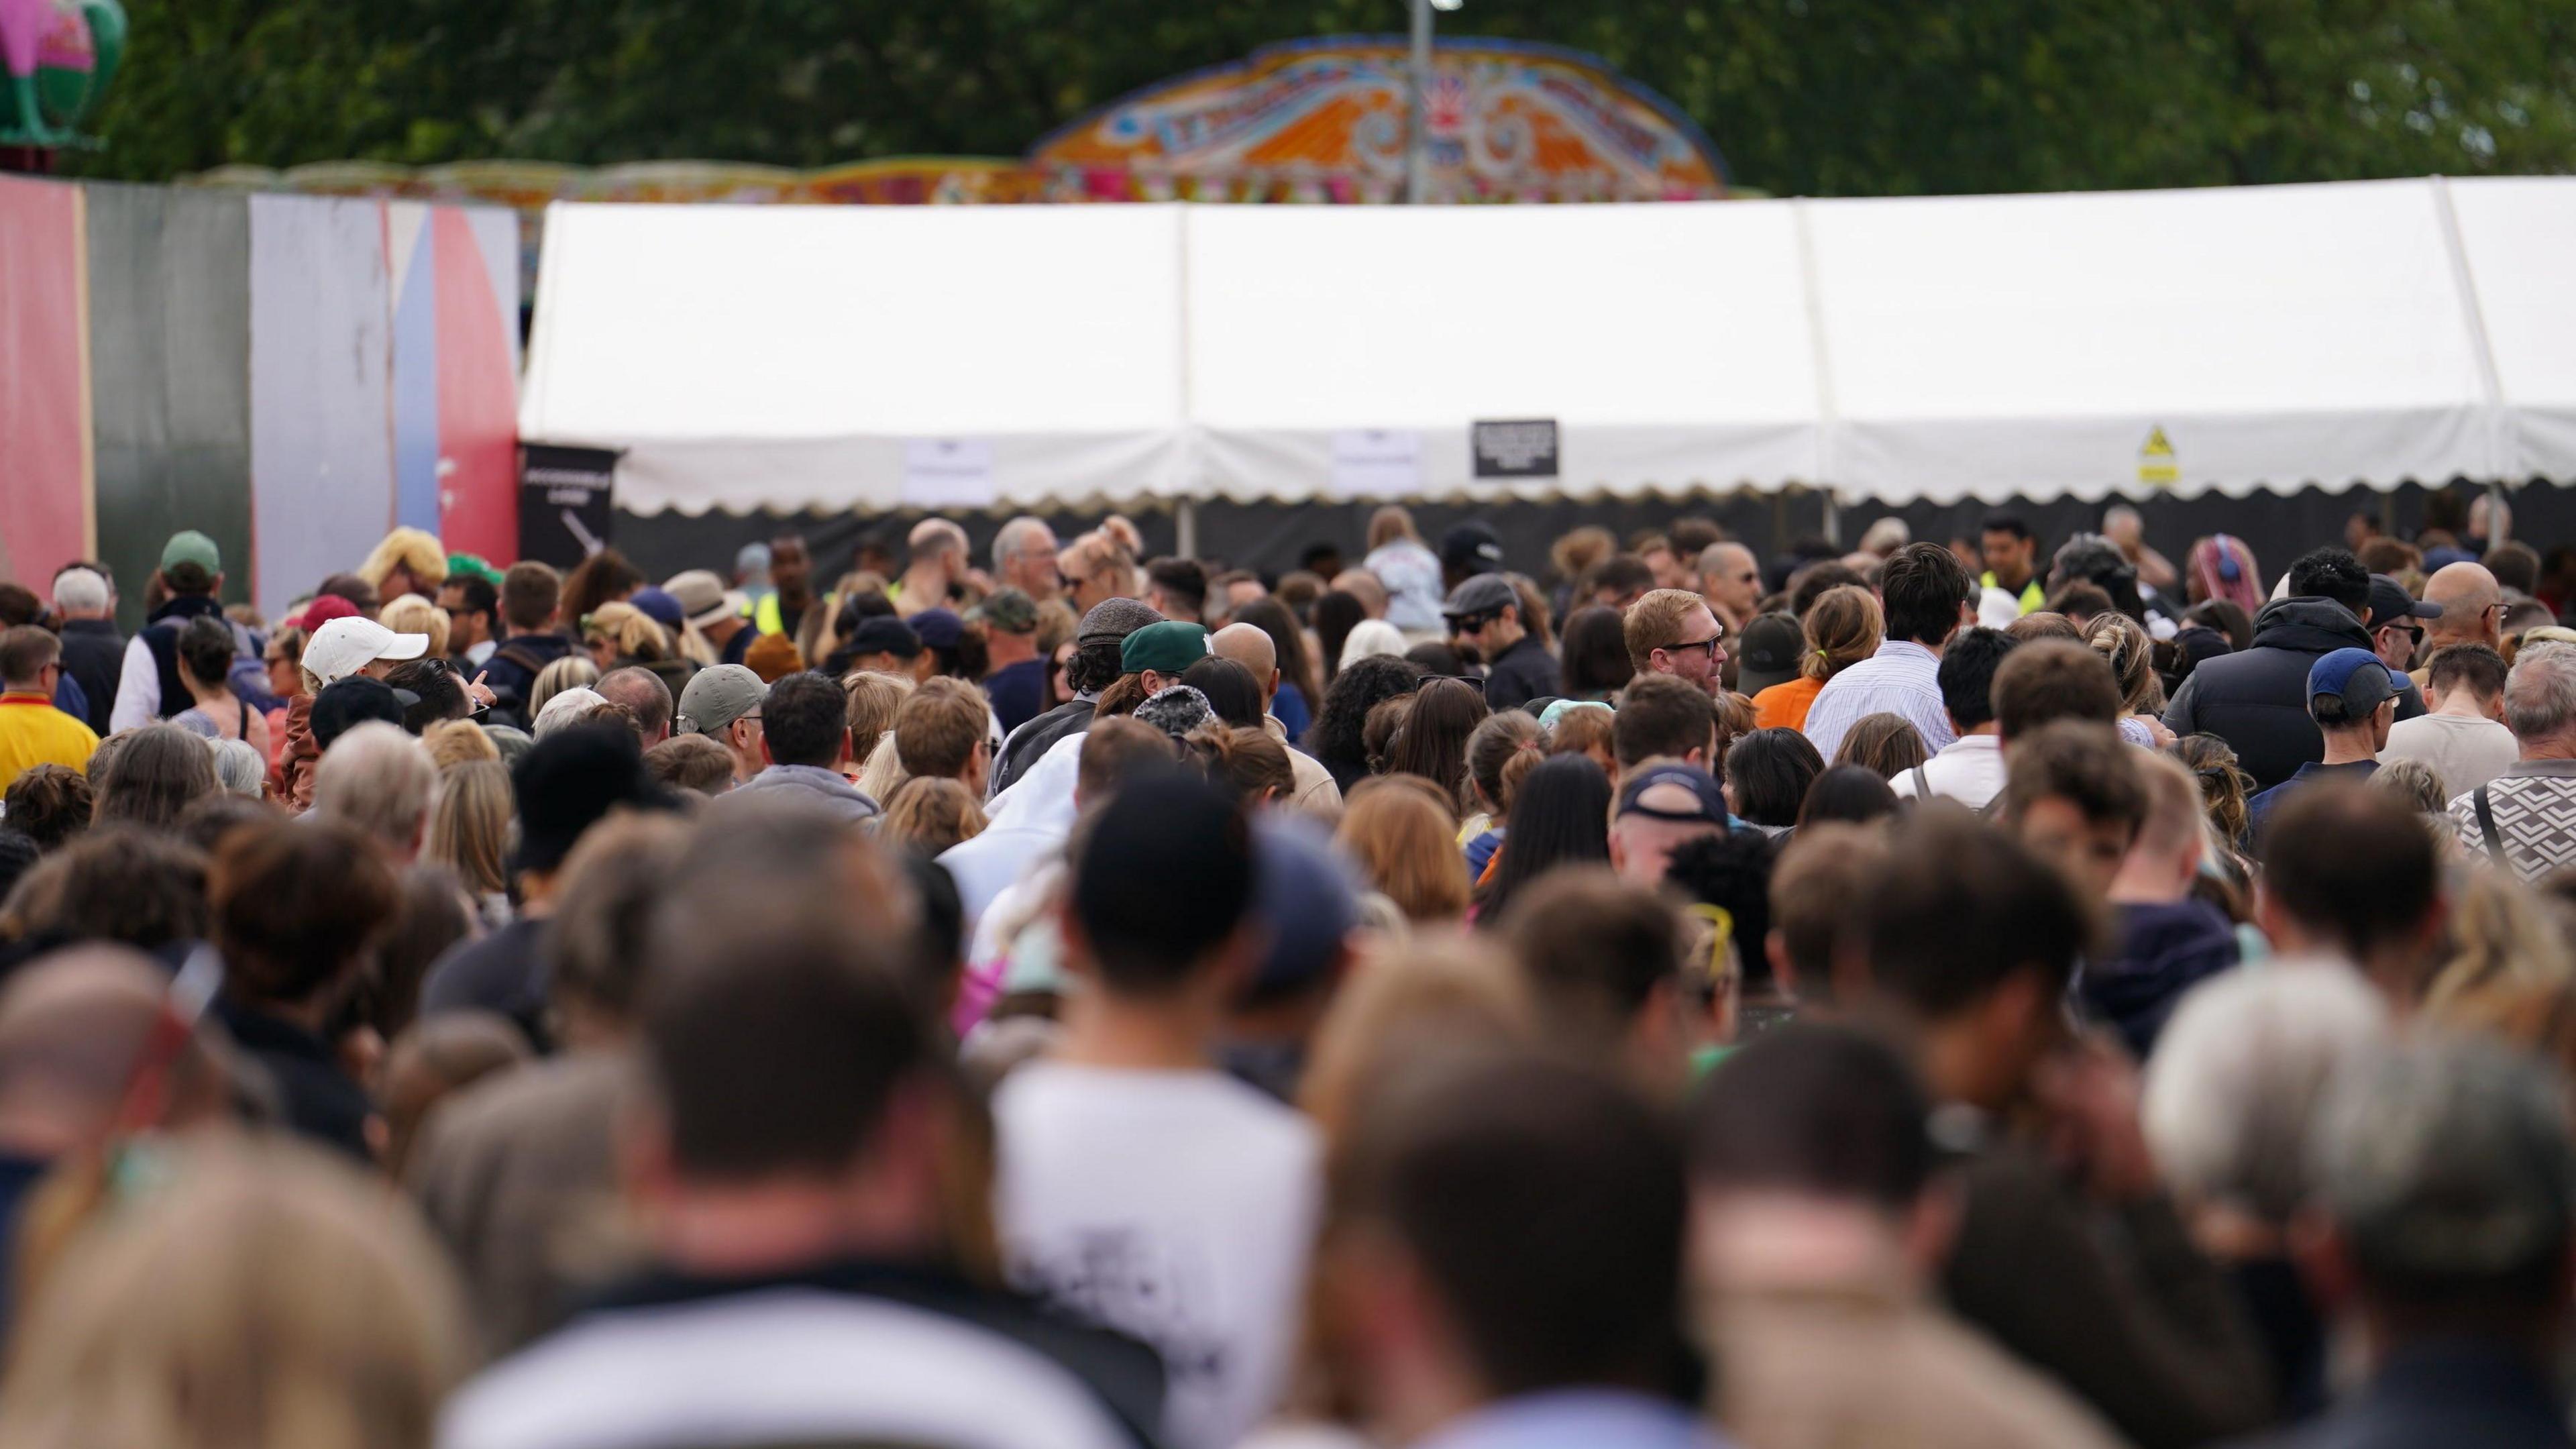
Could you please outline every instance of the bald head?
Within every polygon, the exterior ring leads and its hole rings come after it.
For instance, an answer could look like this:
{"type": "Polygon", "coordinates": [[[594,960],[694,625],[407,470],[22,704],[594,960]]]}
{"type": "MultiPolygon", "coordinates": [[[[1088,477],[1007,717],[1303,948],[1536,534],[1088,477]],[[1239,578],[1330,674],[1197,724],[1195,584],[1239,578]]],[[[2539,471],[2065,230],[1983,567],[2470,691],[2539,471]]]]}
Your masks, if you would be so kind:
{"type": "MultiPolygon", "coordinates": [[[[162,1015],[170,976],[145,956],[122,947],[94,943],[58,951],[17,973],[0,993],[0,1151],[47,1158],[99,1139],[108,1127],[133,1078],[138,1060],[162,1015]]],[[[213,1070],[201,1047],[190,1046],[173,1080],[191,1100],[203,1098],[213,1070]]]]}
{"type": "Polygon", "coordinates": [[[1270,636],[1256,625],[1238,622],[1218,630],[1209,639],[1210,653],[1242,665],[1262,687],[1265,711],[1278,682],[1276,648],[1270,636]]]}
{"type": "Polygon", "coordinates": [[[2479,563],[2464,561],[2447,565],[2430,576],[2424,589],[2424,601],[2442,606],[2442,617],[2426,622],[2427,648],[2449,643],[2482,642],[2492,646],[2498,644],[2502,589],[2493,574],[2479,563]]]}
{"type": "Polygon", "coordinates": [[[925,518],[910,531],[907,543],[910,554],[916,559],[954,554],[962,556],[968,547],[964,530],[955,523],[939,518],[925,518]]]}
{"type": "Polygon", "coordinates": [[[614,670],[603,676],[590,687],[603,698],[625,707],[633,714],[642,745],[647,749],[669,738],[675,704],[668,684],[651,669],[629,666],[614,670]]]}

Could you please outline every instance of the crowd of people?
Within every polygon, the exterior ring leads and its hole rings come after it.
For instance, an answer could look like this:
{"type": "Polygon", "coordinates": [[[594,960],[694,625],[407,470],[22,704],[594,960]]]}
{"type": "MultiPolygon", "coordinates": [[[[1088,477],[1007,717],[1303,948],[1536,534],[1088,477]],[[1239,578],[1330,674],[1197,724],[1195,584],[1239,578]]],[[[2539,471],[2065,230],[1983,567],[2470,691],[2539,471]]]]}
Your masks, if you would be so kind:
{"type": "Polygon", "coordinates": [[[2272,573],[2226,534],[2164,557],[2126,506],[2054,547],[2008,513],[1945,543],[1881,518],[1848,551],[1812,538],[1768,555],[1697,517],[1627,540],[1586,527],[1519,561],[1479,522],[1425,540],[1403,508],[1377,510],[1357,563],[1320,544],[1279,575],[1145,552],[1122,518],[1069,538],[1017,517],[981,553],[939,517],[831,575],[792,534],[654,584],[617,552],[500,567],[408,528],[272,620],[235,601],[211,539],[171,537],[128,638],[103,564],[0,587],[0,1447],[126,1444],[378,1449],[854,1444],[1305,1449],[2568,1445],[2576,1179],[2576,550],[2516,543],[2502,498],[2437,492],[2407,539],[2368,516],[2272,573]]]}

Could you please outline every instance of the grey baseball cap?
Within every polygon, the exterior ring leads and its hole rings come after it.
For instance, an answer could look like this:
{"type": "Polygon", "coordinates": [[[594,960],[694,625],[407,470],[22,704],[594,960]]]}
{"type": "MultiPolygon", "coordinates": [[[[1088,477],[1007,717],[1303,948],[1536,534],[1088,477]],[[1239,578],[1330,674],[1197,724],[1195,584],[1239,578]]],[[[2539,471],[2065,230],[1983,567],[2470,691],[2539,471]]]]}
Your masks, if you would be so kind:
{"type": "Polygon", "coordinates": [[[1077,640],[1122,639],[1139,629],[1161,621],[1163,616],[1151,606],[1140,601],[1121,597],[1112,597],[1095,606],[1082,617],[1077,630],[1077,640]]]}
{"type": "Polygon", "coordinates": [[[717,734],[762,704],[767,689],[756,673],[743,665],[723,664],[700,670],[684,688],[672,723],[675,733],[717,734]]]}

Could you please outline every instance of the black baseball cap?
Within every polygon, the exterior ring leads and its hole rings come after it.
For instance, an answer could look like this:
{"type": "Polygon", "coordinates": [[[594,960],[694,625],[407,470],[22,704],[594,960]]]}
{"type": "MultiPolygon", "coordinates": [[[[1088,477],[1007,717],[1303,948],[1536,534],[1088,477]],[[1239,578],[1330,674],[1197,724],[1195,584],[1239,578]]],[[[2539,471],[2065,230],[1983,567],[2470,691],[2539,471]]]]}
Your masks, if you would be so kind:
{"type": "Polygon", "coordinates": [[[850,656],[884,653],[907,659],[918,656],[923,646],[922,638],[908,623],[889,615],[878,615],[863,619],[841,646],[841,651],[850,656]]]}
{"type": "Polygon", "coordinates": [[[2373,574],[2369,577],[2368,615],[2365,626],[2373,631],[2404,618],[2428,620],[2443,617],[2443,606],[2415,599],[2402,584],[2387,575],[2373,574]]]}
{"type": "MultiPolygon", "coordinates": [[[[316,745],[326,751],[336,739],[357,724],[377,719],[399,726],[404,725],[406,693],[370,676],[355,675],[329,683],[315,697],[308,715],[308,725],[316,745]]],[[[418,695],[410,695],[411,703],[418,703],[418,695]]]]}
{"type": "Polygon", "coordinates": [[[1470,520],[1454,526],[1443,535],[1440,547],[1440,559],[1445,569],[1470,575],[1501,570],[1504,560],[1504,551],[1498,535],[1490,526],[1470,520]]]}
{"type": "Polygon", "coordinates": [[[1746,625],[1732,651],[1738,665],[1737,688],[1748,696],[1798,677],[1805,644],[1802,626],[1794,616],[1783,613],[1763,614],[1746,625]]]}

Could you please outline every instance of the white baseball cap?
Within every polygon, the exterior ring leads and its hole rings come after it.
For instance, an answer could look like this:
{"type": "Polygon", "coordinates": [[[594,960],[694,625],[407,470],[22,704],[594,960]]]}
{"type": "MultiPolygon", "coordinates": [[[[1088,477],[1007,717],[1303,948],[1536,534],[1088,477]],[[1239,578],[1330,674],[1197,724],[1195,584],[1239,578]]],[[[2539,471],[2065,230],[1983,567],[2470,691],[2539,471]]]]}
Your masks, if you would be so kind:
{"type": "Polygon", "coordinates": [[[326,685],[355,674],[380,658],[401,661],[419,658],[426,653],[430,642],[427,634],[398,634],[373,620],[362,617],[344,617],[326,621],[308,641],[300,663],[326,685]]]}

